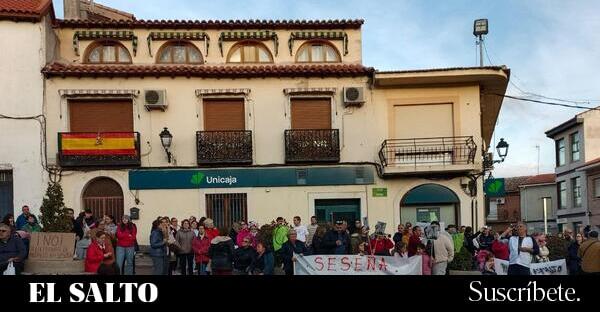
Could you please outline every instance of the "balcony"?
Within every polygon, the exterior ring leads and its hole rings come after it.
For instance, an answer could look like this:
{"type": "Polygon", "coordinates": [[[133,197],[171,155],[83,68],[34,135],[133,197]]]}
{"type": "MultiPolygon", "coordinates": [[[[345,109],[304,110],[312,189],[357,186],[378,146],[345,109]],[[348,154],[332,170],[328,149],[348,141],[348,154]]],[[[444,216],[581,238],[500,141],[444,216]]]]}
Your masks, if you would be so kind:
{"type": "Polygon", "coordinates": [[[382,143],[379,155],[380,161],[384,168],[384,175],[412,175],[435,174],[448,174],[463,173],[479,169],[474,162],[477,148],[472,136],[464,136],[462,137],[447,137],[425,138],[403,139],[392,139],[386,140],[382,143]]]}
{"type": "Polygon", "coordinates": [[[140,134],[136,132],[101,132],[97,133],[89,132],[71,132],[69,133],[58,133],[58,158],[60,166],[65,167],[137,167],[141,165],[140,154],[140,134]]]}
{"type": "Polygon", "coordinates": [[[197,161],[198,165],[244,164],[252,164],[253,159],[252,154],[252,131],[240,131],[235,130],[231,131],[199,131],[196,133],[197,139],[197,161]]]}
{"type": "Polygon", "coordinates": [[[299,130],[285,130],[285,159],[286,163],[335,163],[340,161],[339,129],[313,129],[309,130],[305,129],[299,130]]]}

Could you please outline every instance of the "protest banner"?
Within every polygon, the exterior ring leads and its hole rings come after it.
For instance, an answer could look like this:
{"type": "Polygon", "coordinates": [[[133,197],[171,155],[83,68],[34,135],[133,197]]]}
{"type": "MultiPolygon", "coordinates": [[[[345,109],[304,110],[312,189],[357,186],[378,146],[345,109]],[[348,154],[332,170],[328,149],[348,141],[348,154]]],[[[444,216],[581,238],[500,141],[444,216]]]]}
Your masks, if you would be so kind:
{"type": "Polygon", "coordinates": [[[418,256],[407,258],[384,256],[337,255],[318,255],[314,256],[297,256],[294,268],[294,275],[422,275],[422,258],[418,256]]]}
{"type": "MultiPolygon", "coordinates": [[[[533,263],[530,265],[531,275],[567,275],[566,259],[559,259],[559,260],[537,263],[533,263]]],[[[501,275],[507,275],[509,261],[504,260],[495,258],[494,261],[494,265],[496,274],[501,275]]]]}

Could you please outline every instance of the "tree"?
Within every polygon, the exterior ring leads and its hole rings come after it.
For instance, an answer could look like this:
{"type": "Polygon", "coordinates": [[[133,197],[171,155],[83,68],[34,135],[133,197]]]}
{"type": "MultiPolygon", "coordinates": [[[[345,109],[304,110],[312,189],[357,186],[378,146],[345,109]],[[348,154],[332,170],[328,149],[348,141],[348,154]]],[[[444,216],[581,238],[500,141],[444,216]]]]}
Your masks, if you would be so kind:
{"type": "Polygon", "coordinates": [[[63,198],[64,198],[62,188],[60,184],[56,182],[49,182],[47,190],[41,208],[41,222],[44,232],[71,232],[73,224],[66,210],[67,209],[64,205],[63,198]]]}

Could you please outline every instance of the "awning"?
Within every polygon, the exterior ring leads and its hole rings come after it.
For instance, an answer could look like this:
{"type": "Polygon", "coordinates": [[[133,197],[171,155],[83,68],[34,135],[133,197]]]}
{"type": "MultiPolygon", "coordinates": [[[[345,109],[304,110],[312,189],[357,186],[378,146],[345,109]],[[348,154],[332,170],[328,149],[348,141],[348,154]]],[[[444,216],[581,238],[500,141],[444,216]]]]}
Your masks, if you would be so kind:
{"type": "Polygon", "coordinates": [[[152,41],[182,40],[198,41],[203,40],[205,44],[205,56],[208,55],[210,40],[209,36],[204,32],[151,32],[147,38],[149,53],[152,57],[152,51],[151,47],[152,41]]]}
{"type": "Polygon", "coordinates": [[[249,40],[249,39],[253,40],[266,41],[272,40],[274,45],[275,56],[279,55],[278,54],[278,45],[279,47],[278,35],[274,32],[268,30],[264,31],[259,31],[237,32],[221,32],[219,39],[219,46],[222,57],[223,55],[223,42],[228,41],[249,40]]]}
{"type": "Polygon", "coordinates": [[[121,40],[131,40],[132,42],[134,57],[137,53],[138,37],[134,35],[133,31],[121,31],[99,30],[93,31],[76,31],[73,36],[73,47],[75,52],[79,57],[79,41],[82,40],[110,39],[121,40]]]}
{"type": "Polygon", "coordinates": [[[211,95],[242,95],[246,96],[252,91],[249,89],[196,89],[195,93],[197,97],[211,95]]]}
{"type": "Polygon", "coordinates": [[[332,95],[336,93],[337,89],[335,88],[287,88],[283,90],[283,91],[285,95],[294,95],[315,94],[321,94],[332,95]]]}
{"type": "Polygon", "coordinates": [[[425,184],[414,188],[407,193],[402,200],[401,205],[418,205],[441,204],[447,204],[460,203],[459,199],[455,193],[449,189],[443,186],[436,184],[425,184]]]}
{"type": "Polygon", "coordinates": [[[288,44],[290,52],[290,55],[293,55],[293,46],[295,40],[310,40],[314,39],[337,40],[343,40],[343,45],[344,55],[348,55],[348,37],[347,33],[343,32],[330,32],[317,31],[313,32],[293,32],[290,37],[288,44]]]}
{"type": "Polygon", "coordinates": [[[61,97],[71,98],[80,97],[136,97],[140,94],[140,90],[128,89],[62,89],[58,91],[61,97]]]}

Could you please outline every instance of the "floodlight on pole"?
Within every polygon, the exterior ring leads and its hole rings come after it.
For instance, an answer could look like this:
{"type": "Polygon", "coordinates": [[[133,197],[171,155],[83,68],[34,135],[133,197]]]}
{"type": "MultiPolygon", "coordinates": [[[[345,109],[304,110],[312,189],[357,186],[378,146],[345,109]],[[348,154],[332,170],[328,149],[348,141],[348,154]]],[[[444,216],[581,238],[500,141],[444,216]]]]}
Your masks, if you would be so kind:
{"type": "Polygon", "coordinates": [[[484,42],[483,36],[488,34],[489,28],[488,19],[478,19],[474,21],[473,32],[474,35],[477,39],[476,43],[479,47],[480,53],[480,67],[483,67],[483,40],[484,42]]]}

